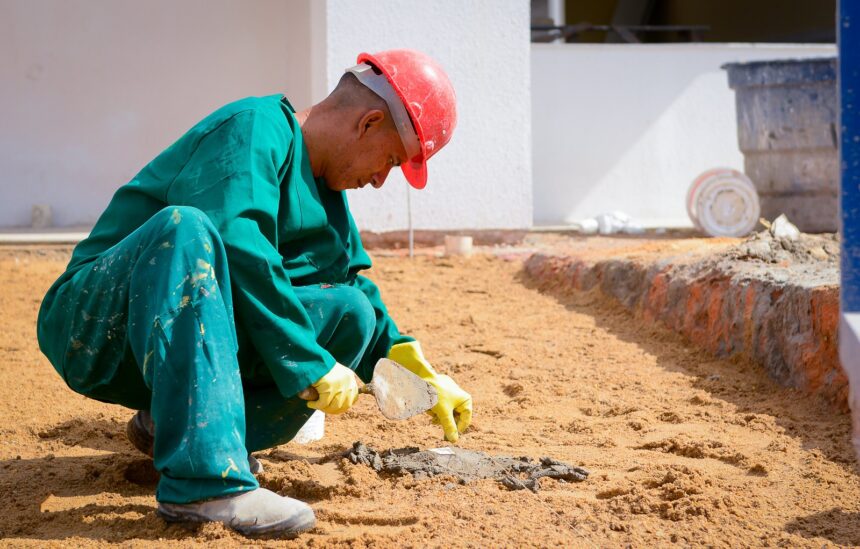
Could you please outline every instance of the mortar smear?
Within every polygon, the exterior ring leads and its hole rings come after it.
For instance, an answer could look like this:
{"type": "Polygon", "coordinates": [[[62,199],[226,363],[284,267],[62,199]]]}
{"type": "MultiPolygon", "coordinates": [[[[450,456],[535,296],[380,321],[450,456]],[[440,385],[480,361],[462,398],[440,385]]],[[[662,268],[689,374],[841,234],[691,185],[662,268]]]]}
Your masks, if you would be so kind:
{"type": "Polygon", "coordinates": [[[572,466],[547,457],[542,457],[536,462],[527,457],[491,456],[485,453],[453,447],[448,447],[423,451],[416,447],[390,449],[380,453],[360,442],[355,442],[351,450],[346,453],[346,457],[353,463],[370,467],[379,473],[403,474],[410,473],[417,479],[427,478],[439,475],[454,476],[463,484],[473,480],[489,478],[496,480],[511,490],[528,489],[536,493],[539,488],[539,479],[544,477],[571,482],[585,480],[590,473],[583,468],[572,466]]]}

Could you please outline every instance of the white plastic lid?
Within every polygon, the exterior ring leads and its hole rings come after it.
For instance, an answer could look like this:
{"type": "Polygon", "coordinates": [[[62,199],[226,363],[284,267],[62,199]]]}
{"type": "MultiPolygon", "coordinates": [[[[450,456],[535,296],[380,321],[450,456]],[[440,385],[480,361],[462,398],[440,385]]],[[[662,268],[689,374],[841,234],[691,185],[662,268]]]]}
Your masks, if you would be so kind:
{"type": "Polygon", "coordinates": [[[750,233],[755,227],[760,217],[760,206],[758,194],[751,180],[741,172],[727,168],[717,168],[705,172],[694,180],[687,194],[687,209],[691,219],[696,226],[711,236],[741,237],[750,233]]]}
{"type": "Polygon", "coordinates": [[[300,444],[307,444],[324,438],[325,424],[325,414],[316,409],[292,440],[300,444]]]}

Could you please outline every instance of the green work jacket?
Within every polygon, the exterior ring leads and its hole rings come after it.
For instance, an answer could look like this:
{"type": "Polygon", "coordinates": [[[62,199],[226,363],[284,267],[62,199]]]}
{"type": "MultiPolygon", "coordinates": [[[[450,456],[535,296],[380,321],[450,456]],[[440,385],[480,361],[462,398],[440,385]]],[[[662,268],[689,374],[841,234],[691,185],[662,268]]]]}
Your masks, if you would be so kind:
{"type": "Polygon", "coordinates": [[[149,163],[132,180],[117,191],[87,239],[75,248],[67,271],[54,288],[124,238],[164,207],[178,205],[195,207],[206,213],[220,234],[227,252],[240,354],[256,353],[262,361],[241,361],[243,378],[271,377],[285,397],[292,396],[324,376],[335,364],[335,358],[317,343],[310,318],[293,291],[294,286],[327,283],[353,285],[368,296],[385,337],[375,339],[386,348],[368,349],[356,373],[368,382],[377,359],[387,355],[389,345],[413,339],[400,334],[386,310],[375,284],[357,273],[372,266],[348,207],[345,193],[330,190],[321,179],[314,178],[301,130],[291,105],[282,95],[246,98],[227,105],[209,115],[149,163]],[[254,371],[253,363],[263,364],[268,371],[254,371]]]}

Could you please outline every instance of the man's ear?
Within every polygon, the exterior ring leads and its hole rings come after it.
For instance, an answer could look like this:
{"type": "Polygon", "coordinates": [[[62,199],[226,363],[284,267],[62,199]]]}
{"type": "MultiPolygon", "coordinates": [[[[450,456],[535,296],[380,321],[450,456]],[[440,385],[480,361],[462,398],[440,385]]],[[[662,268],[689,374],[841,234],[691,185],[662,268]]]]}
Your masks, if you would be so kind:
{"type": "Polygon", "coordinates": [[[385,119],[385,114],[383,111],[376,109],[365,111],[364,115],[360,118],[357,130],[359,138],[363,137],[372,128],[377,128],[382,124],[385,119]]]}

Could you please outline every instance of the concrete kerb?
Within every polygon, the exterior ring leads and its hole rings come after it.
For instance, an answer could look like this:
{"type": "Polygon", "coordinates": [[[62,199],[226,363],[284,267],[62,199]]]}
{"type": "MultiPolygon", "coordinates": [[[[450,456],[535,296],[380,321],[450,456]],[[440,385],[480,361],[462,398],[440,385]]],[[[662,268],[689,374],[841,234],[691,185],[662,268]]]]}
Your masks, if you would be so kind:
{"type": "Polygon", "coordinates": [[[848,383],[838,357],[837,333],[839,317],[838,269],[827,267],[826,277],[818,272],[811,282],[797,275],[798,266],[779,264],[748,264],[726,255],[685,262],[684,258],[630,259],[592,259],[569,255],[537,253],[527,259],[524,266],[526,274],[540,287],[583,292],[596,290],[618,302],[645,321],[660,323],[718,357],[743,356],[764,367],[777,382],[808,394],[818,394],[834,404],[840,411],[847,412],[848,383]]]}
{"type": "Polygon", "coordinates": [[[89,232],[76,232],[0,232],[0,244],[76,244],[88,236],[89,232]]]}

